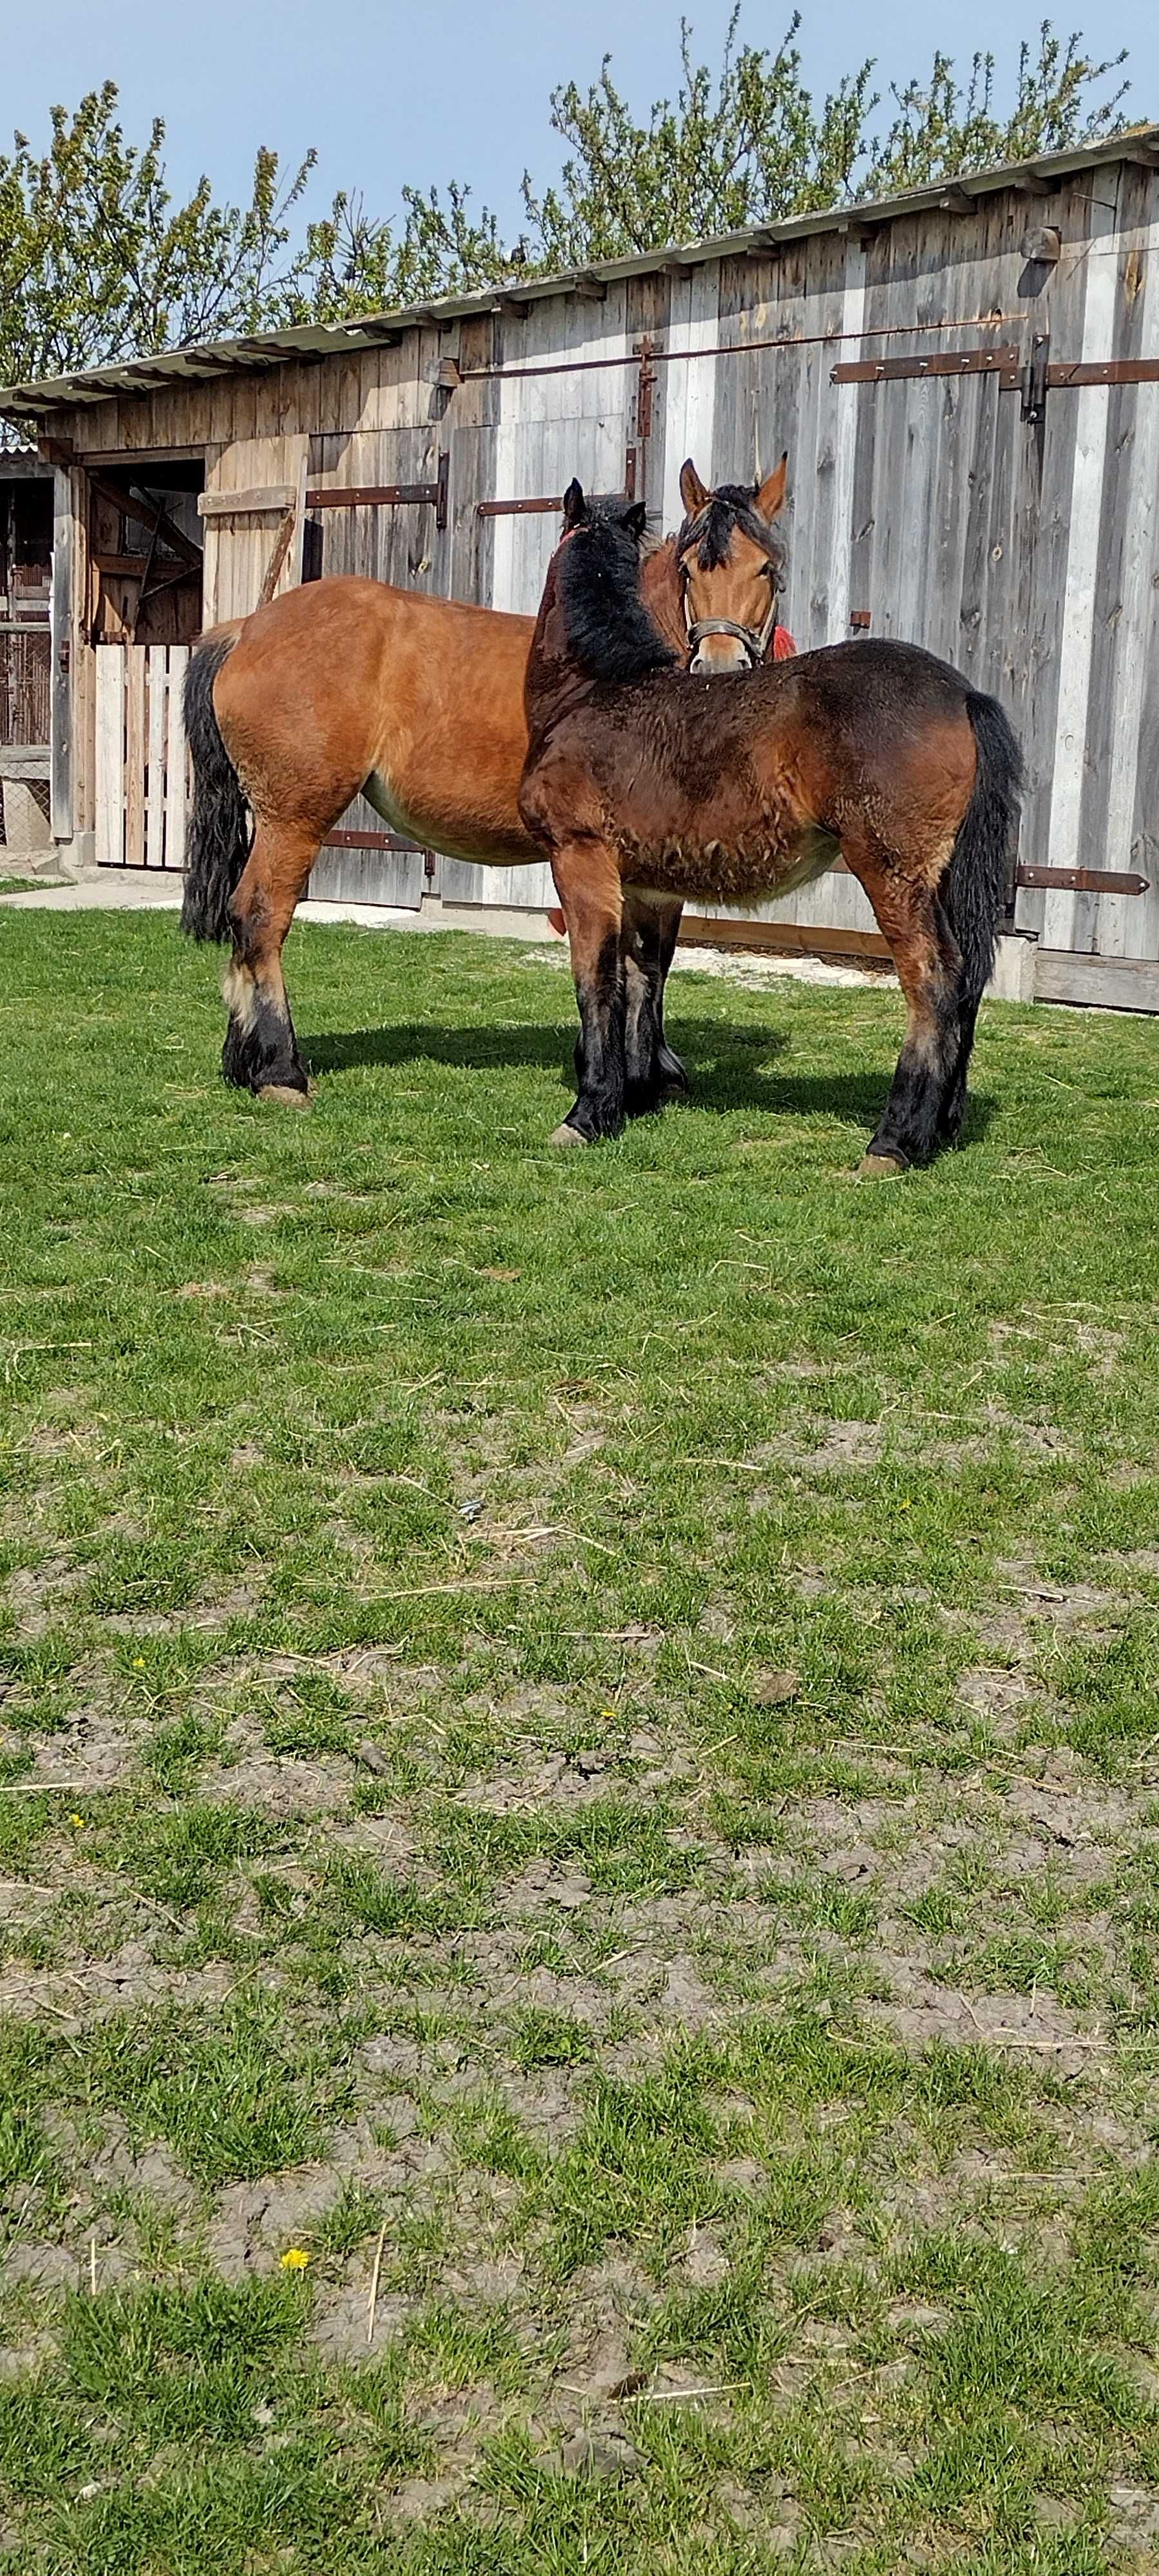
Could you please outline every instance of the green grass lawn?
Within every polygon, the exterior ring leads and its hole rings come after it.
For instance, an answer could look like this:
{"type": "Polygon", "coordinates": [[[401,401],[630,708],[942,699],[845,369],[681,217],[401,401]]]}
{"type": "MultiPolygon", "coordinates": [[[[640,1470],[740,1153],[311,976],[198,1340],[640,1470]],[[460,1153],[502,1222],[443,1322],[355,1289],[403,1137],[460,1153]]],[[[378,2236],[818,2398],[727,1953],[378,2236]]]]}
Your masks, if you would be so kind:
{"type": "Polygon", "coordinates": [[[553,1154],[574,1012],[561,957],[480,940],[306,930],[290,944],[298,1026],[318,1083],[309,1117],[263,1108],[221,1087],[215,966],[164,918],[0,916],[4,1036],[0,1699],[0,2567],[54,2576],[764,2576],[767,2569],[1078,2576],[1159,2565],[1159,1187],[1159,1031],[1151,1021],[993,1007],[983,1017],[965,1150],[903,1183],[854,1186],[900,1039],[896,994],[677,976],[670,1015],[696,1100],[589,1154],[553,1154]]]}

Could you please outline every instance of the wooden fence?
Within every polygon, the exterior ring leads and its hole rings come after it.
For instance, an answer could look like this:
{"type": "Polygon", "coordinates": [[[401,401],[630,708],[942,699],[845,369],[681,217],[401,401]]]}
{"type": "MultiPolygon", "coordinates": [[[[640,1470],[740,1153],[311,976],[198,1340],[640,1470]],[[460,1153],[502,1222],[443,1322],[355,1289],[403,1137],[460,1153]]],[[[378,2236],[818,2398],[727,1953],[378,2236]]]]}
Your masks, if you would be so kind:
{"type": "Polygon", "coordinates": [[[96,853],[99,864],[136,868],[181,870],[184,863],[188,763],[181,718],[181,690],[189,656],[189,646],[102,645],[96,650],[96,853]]]}

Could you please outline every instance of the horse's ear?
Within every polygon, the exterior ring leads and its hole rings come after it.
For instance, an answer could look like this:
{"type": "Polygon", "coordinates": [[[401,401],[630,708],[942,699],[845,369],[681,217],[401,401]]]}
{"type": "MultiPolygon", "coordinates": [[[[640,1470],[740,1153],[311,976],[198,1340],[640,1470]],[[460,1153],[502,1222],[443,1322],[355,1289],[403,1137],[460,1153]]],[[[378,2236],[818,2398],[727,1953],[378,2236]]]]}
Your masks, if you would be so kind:
{"type": "Polygon", "coordinates": [[[572,478],[563,498],[563,513],[565,530],[569,532],[588,519],[588,510],[582,487],[577,478],[572,478]]]}
{"type": "Polygon", "coordinates": [[[623,515],[621,523],[634,539],[640,540],[644,534],[647,518],[647,511],[645,503],[639,502],[630,505],[623,515]]]}
{"type": "Polygon", "coordinates": [[[688,518],[694,518],[706,507],[712,497],[710,491],[701,481],[693,462],[689,457],[682,466],[679,481],[681,495],[688,518]]]}
{"type": "Polygon", "coordinates": [[[788,451],[785,451],[775,471],[760,486],[754,496],[754,507],[758,515],[768,524],[781,512],[786,494],[788,451]]]}

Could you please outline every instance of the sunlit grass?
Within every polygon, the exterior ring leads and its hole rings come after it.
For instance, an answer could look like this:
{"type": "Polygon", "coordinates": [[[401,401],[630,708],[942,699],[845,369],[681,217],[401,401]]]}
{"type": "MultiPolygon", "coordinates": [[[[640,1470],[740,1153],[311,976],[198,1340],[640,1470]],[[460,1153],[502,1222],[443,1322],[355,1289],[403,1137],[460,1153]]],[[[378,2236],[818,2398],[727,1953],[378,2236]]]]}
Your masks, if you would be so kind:
{"type": "Polygon", "coordinates": [[[853,1184],[897,1051],[901,1006],[892,994],[676,976],[669,1014],[694,1100],[589,1155],[551,1155],[572,1041],[572,996],[557,958],[484,940],[303,932],[289,964],[316,1099],[299,1120],[223,1091],[213,969],[163,920],[5,913],[0,1480],[0,2567],[18,2576],[581,2576],[747,2576],[840,2563],[865,2576],[919,2564],[965,2576],[1100,2576],[1149,2565],[1159,2524],[1157,2316],[1159,1394],[1153,1028],[1141,1019],[994,1008],[984,1014],[964,1151],[889,1189],[853,1184]]]}

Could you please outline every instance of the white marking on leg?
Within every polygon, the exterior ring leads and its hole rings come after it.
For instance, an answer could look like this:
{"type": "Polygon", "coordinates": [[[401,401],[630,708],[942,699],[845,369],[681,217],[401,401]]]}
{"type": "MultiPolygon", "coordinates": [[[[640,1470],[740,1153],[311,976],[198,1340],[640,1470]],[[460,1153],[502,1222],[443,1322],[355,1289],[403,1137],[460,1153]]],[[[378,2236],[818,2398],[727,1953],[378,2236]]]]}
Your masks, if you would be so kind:
{"type": "Polygon", "coordinates": [[[223,975],[222,993],[228,1012],[243,1036],[249,1033],[256,1015],[258,1000],[257,989],[251,972],[232,960],[223,975]]]}

